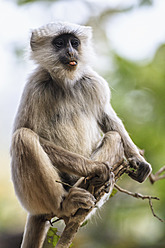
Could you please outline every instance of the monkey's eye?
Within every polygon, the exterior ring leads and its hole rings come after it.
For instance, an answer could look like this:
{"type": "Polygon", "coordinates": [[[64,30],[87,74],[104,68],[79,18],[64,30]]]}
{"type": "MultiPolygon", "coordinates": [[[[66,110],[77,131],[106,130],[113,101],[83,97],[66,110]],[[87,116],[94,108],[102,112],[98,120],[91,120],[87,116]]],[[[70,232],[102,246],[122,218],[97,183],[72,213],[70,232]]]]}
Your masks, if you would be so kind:
{"type": "Polygon", "coordinates": [[[76,48],[80,45],[80,41],[79,40],[75,38],[76,39],[72,39],[71,42],[72,47],[76,48]]]}
{"type": "Polygon", "coordinates": [[[58,48],[60,48],[64,47],[64,43],[63,39],[59,38],[61,39],[56,39],[53,41],[53,45],[58,48]]]}

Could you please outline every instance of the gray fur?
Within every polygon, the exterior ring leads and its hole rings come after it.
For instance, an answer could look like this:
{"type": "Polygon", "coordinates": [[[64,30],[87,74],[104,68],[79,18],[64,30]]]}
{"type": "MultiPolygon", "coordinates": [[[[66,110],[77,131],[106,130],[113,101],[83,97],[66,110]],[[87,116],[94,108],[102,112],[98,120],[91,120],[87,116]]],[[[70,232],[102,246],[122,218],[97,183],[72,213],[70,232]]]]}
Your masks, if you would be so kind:
{"type": "Polygon", "coordinates": [[[45,224],[41,229],[41,233],[37,237],[29,231],[33,228],[37,228],[38,223],[42,220],[38,216],[69,216],[74,213],[79,208],[91,208],[94,204],[93,196],[89,192],[75,187],[69,191],[55,180],[63,180],[73,185],[77,179],[82,176],[96,175],[100,177],[100,181],[104,183],[109,175],[109,171],[103,162],[108,161],[113,165],[111,150],[115,148],[116,158],[121,159],[125,154],[127,158],[131,158],[133,163],[139,166],[139,172],[130,176],[136,180],[142,182],[151,171],[151,167],[139,153],[138,149],[131,140],[122,123],[115,113],[110,104],[110,91],[107,82],[101,77],[90,67],[91,39],[92,32],[90,27],[86,27],[73,24],[59,22],[46,25],[33,31],[31,39],[31,58],[39,65],[29,79],[25,87],[19,108],[15,120],[11,150],[12,161],[11,165],[12,171],[12,177],[16,193],[20,201],[24,207],[30,214],[28,219],[23,241],[22,248],[38,248],[43,246],[45,224]],[[53,38],[64,33],[69,33],[73,34],[80,39],[81,43],[80,47],[75,52],[78,57],[78,65],[73,69],[67,69],[59,62],[59,54],[55,50],[52,44],[53,38]],[[103,132],[105,134],[102,139],[103,132]]]}

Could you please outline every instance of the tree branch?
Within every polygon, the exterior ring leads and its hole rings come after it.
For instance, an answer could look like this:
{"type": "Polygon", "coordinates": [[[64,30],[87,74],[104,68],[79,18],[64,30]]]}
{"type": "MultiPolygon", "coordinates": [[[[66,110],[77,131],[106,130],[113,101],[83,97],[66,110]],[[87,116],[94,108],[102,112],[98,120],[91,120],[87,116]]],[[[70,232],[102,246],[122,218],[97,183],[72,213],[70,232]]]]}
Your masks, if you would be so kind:
{"type": "Polygon", "coordinates": [[[139,193],[133,192],[131,192],[122,188],[116,184],[114,186],[117,190],[121,192],[129,195],[136,198],[141,198],[142,200],[146,199],[150,199],[161,200],[157,197],[153,197],[148,195],[143,195],[139,193]]]}
{"type": "MultiPolygon", "coordinates": [[[[117,162],[112,168],[109,181],[99,189],[93,186],[92,181],[95,178],[85,178],[83,177],[79,179],[73,187],[80,187],[85,189],[92,193],[96,199],[96,205],[102,196],[109,191],[112,191],[113,187],[114,187],[119,191],[123,193],[127,194],[133,197],[144,200],[144,199],[148,199],[151,210],[154,217],[155,217],[162,222],[165,222],[155,214],[152,203],[152,200],[160,200],[158,199],[160,198],[147,195],[143,195],[139,193],[134,193],[127,190],[123,189],[115,183],[124,173],[125,173],[129,174],[130,170],[129,162],[124,159],[117,161],[117,162]]],[[[56,248],[68,248],[72,242],[72,241],[80,227],[85,221],[85,220],[87,216],[93,209],[88,210],[83,209],[79,209],[74,216],[72,216],[69,218],[63,218],[64,221],[66,225],[62,234],[56,246],[56,248]]],[[[150,178],[151,183],[155,183],[154,182],[159,180],[165,178],[165,175],[159,175],[165,171],[165,166],[164,166],[157,173],[151,175],[150,178]]],[[[59,183],[63,183],[64,182],[58,181],[59,183]]]]}
{"type": "Polygon", "coordinates": [[[157,181],[163,179],[165,179],[165,173],[164,175],[160,175],[164,172],[165,172],[165,166],[164,166],[161,168],[154,174],[151,173],[149,177],[149,179],[151,183],[152,184],[153,184],[157,181]]]}
{"type": "MultiPolygon", "coordinates": [[[[94,208],[89,209],[91,210],[81,209],[79,209],[74,216],[72,216],[68,219],[69,218],[64,219],[66,225],[64,230],[57,245],[56,244],[56,248],[68,248],[72,242],[73,239],[78,230],[85,220],[87,216],[94,208]]],[[[109,181],[104,185],[100,188],[98,189],[92,185],[92,180],[95,178],[80,178],[76,184],[72,187],[80,187],[85,189],[92,193],[96,199],[96,206],[97,208],[97,204],[103,194],[107,193],[107,188],[108,190],[108,191],[112,191],[115,182],[114,178],[114,174],[115,173],[111,172],[109,181]]]]}
{"type": "Polygon", "coordinates": [[[116,184],[114,186],[117,190],[121,192],[129,195],[133,197],[143,199],[141,200],[148,199],[149,201],[149,205],[151,209],[153,216],[155,217],[162,222],[164,222],[164,220],[163,220],[155,214],[154,209],[153,211],[152,199],[157,200],[161,200],[157,197],[153,197],[148,195],[143,195],[139,193],[134,193],[126,190],[120,187],[116,184]]]}
{"type": "MultiPolygon", "coordinates": [[[[92,193],[96,199],[96,208],[98,202],[103,195],[108,192],[113,190],[114,184],[117,179],[123,174],[128,171],[129,166],[127,162],[123,159],[122,160],[117,162],[112,168],[112,170],[110,174],[110,178],[108,182],[107,182],[100,188],[99,189],[93,186],[92,181],[95,178],[80,178],[76,184],[72,187],[80,187],[85,189],[92,193]]],[[[72,216],[68,219],[69,218],[64,219],[64,221],[66,225],[64,230],[56,246],[56,248],[68,248],[72,242],[72,241],[80,227],[83,223],[85,220],[87,216],[93,209],[93,208],[89,210],[81,209],[79,209],[74,216],[72,216]]],[[[63,183],[61,182],[59,181],[59,183],[63,183]]]]}

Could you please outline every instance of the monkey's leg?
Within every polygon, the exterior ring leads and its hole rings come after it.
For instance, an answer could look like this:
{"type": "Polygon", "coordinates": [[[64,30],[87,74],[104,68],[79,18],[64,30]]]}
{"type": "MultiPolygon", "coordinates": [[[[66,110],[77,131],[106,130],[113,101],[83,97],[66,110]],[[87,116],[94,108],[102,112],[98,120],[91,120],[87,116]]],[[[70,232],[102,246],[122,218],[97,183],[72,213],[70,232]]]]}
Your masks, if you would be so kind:
{"type": "Polygon", "coordinates": [[[25,207],[30,214],[27,221],[23,239],[22,248],[41,248],[47,231],[46,216],[44,220],[44,215],[48,215],[52,216],[56,214],[61,207],[61,203],[62,199],[65,193],[64,189],[62,185],[56,182],[56,180],[60,180],[57,171],[50,162],[49,158],[40,145],[38,136],[31,129],[21,128],[14,133],[12,141],[11,153],[12,159],[12,177],[16,193],[23,206],[25,207]]]}
{"type": "Polygon", "coordinates": [[[12,141],[11,151],[12,161],[11,163],[12,177],[16,193],[20,201],[27,211],[33,215],[52,214],[50,213],[56,214],[56,210],[60,208],[61,201],[65,193],[64,189],[62,185],[56,182],[56,180],[60,180],[57,170],[52,164],[48,156],[44,151],[40,144],[38,135],[31,130],[26,128],[21,128],[14,133],[12,141]]]}
{"type": "MultiPolygon", "coordinates": [[[[124,154],[124,150],[122,141],[120,136],[118,132],[112,131],[108,131],[105,135],[101,142],[91,155],[91,159],[95,161],[108,162],[109,166],[113,167],[112,166],[122,160],[123,160],[124,154]]],[[[96,206],[100,208],[104,203],[104,202],[108,200],[111,193],[113,189],[115,181],[114,176],[114,174],[109,170],[110,174],[109,175],[109,179],[104,184],[100,183],[100,179],[96,176],[92,178],[87,179],[87,181],[81,183],[80,186],[90,191],[95,196],[97,201],[96,206]]],[[[95,207],[89,214],[86,218],[88,219],[89,217],[95,213],[96,209],[95,207]]]]}
{"type": "MultiPolygon", "coordinates": [[[[121,137],[118,132],[112,131],[108,131],[105,135],[101,143],[92,154],[91,158],[96,161],[108,162],[109,166],[113,167],[112,166],[122,160],[123,160],[124,154],[124,149],[121,137]]],[[[100,208],[104,203],[104,202],[108,200],[111,193],[113,189],[115,181],[114,175],[111,171],[110,173],[109,180],[101,187],[96,184],[98,181],[97,177],[92,179],[92,184],[97,185],[94,189],[94,195],[98,201],[96,205],[100,208]]],[[[92,214],[94,213],[94,209],[91,213],[92,214]]]]}
{"type": "Polygon", "coordinates": [[[121,138],[121,137],[118,132],[114,131],[110,131],[106,133],[100,145],[94,151],[91,156],[92,160],[100,161],[105,162],[109,162],[110,166],[112,166],[116,163],[122,160],[124,156],[124,151],[123,144],[121,138]]]}
{"type": "Polygon", "coordinates": [[[50,226],[48,222],[46,222],[45,217],[45,216],[38,215],[40,216],[34,215],[30,215],[29,213],[27,220],[25,231],[22,243],[21,248],[41,248],[43,244],[46,234],[50,226]]]}
{"type": "Polygon", "coordinates": [[[117,131],[120,135],[121,136],[124,148],[125,155],[128,160],[129,160],[130,166],[135,169],[129,173],[129,176],[135,180],[141,183],[146,179],[151,172],[152,171],[152,167],[151,166],[139,152],[139,150],[133,142],[129,136],[123,124],[114,111],[110,105],[109,106],[109,113],[105,114],[103,117],[101,125],[100,125],[104,133],[110,130],[112,130],[117,131]]]}
{"type": "Polygon", "coordinates": [[[69,216],[80,207],[90,209],[94,204],[95,198],[88,192],[86,190],[74,188],[67,194],[61,183],[55,182],[60,180],[57,169],[52,164],[48,156],[45,152],[40,144],[38,135],[31,130],[26,128],[21,128],[15,132],[13,136],[11,149],[12,163],[12,177],[16,193],[23,206],[25,207],[30,214],[27,222],[23,241],[22,248],[41,248],[47,230],[46,223],[46,216],[44,223],[43,215],[56,216],[69,216]],[[78,197],[78,196],[80,196],[80,202],[78,197]]]}
{"type": "Polygon", "coordinates": [[[69,151],[63,148],[58,146],[53,143],[42,138],[40,138],[40,142],[44,150],[48,155],[52,163],[60,172],[64,172],[70,175],[75,175],[79,177],[97,176],[99,178],[100,182],[105,183],[107,180],[109,176],[109,168],[104,164],[106,163],[90,159],[75,153],[69,151]]]}

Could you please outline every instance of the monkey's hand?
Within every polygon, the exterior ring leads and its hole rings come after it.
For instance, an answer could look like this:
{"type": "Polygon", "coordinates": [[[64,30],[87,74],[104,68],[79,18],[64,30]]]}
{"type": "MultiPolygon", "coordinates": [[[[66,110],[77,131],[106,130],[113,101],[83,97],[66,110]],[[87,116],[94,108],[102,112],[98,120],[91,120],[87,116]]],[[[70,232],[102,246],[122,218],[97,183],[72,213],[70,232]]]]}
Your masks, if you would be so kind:
{"type": "Polygon", "coordinates": [[[79,208],[86,209],[88,210],[94,207],[95,205],[96,200],[92,194],[86,190],[81,188],[75,187],[74,187],[70,189],[67,195],[64,199],[61,205],[61,210],[60,217],[63,216],[69,217],[75,215],[75,214],[79,208]]]}
{"type": "Polygon", "coordinates": [[[90,170],[89,174],[89,178],[92,178],[91,182],[93,186],[98,187],[99,187],[103,185],[109,180],[111,173],[111,168],[108,162],[103,162],[105,163],[96,161],[95,160],[94,165],[90,170]]]}
{"type": "Polygon", "coordinates": [[[146,161],[142,156],[138,155],[139,156],[134,156],[130,158],[128,158],[129,164],[132,169],[133,170],[128,173],[128,174],[131,178],[141,183],[148,177],[152,170],[151,165],[148,163],[146,161]]]}

